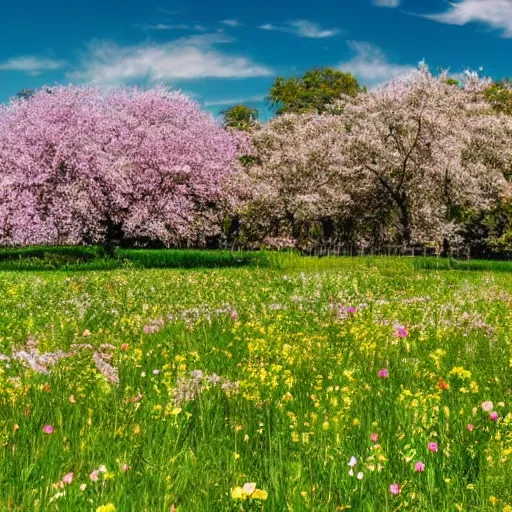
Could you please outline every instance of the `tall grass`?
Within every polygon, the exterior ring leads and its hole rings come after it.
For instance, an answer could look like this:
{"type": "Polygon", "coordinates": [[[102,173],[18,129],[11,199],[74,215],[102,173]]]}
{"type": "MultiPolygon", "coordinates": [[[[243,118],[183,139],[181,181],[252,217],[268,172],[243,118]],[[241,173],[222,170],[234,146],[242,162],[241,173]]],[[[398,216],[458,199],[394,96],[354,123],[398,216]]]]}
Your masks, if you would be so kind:
{"type": "MultiPolygon", "coordinates": [[[[156,263],[151,259],[106,272],[0,272],[0,511],[56,511],[179,512],[284,512],[393,511],[450,512],[455,511],[510,512],[512,505],[512,356],[511,275],[506,272],[471,272],[416,268],[409,258],[303,258],[293,255],[259,255],[245,267],[226,267],[208,255],[194,263],[198,266],[208,259],[211,268],[138,268],[156,263]],[[110,366],[118,371],[119,383],[108,380],[110,366]],[[422,462],[426,471],[416,472],[415,463],[422,462]],[[55,353],[66,356],[51,366],[55,353]],[[390,485],[396,484],[400,494],[391,494],[390,485]]],[[[177,257],[165,256],[155,264],[183,265],[187,251],[177,257]]],[[[135,256],[129,250],[119,262],[135,256]]]]}

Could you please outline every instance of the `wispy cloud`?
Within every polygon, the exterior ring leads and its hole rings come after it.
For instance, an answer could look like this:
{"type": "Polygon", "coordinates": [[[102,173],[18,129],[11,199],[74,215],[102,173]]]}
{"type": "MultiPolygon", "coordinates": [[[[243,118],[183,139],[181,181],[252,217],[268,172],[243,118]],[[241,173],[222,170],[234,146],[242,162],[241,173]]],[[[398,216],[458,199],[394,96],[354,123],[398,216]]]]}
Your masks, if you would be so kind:
{"type": "Polygon", "coordinates": [[[231,98],[216,100],[208,100],[203,103],[205,107],[218,106],[225,106],[242,104],[253,103],[257,103],[261,102],[265,100],[265,95],[253,95],[255,96],[231,98]]]}
{"type": "Polygon", "coordinates": [[[458,25],[464,25],[473,22],[477,22],[485,24],[491,27],[502,31],[503,37],[512,38],[512,0],[461,0],[460,2],[454,3],[450,6],[449,10],[443,13],[428,15],[425,17],[442,23],[458,25]]]}
{"type": "Polygon", "coordinates": [[[239,21],[235,19],[223,19],[225,20],[221,20],[220,23],[232,27],[239,27],[244,25],[239,21]]]}
{"type": "Polygon", "coordinates": [[[272,75],[273,71],[268,67],[255,63],[248,57],[229,54],[216,49],[217,44],[230,42],[234,39],[222,34],[204,34],[182,38],[168,43],[158,44],[147,43],[131,46],[121,46],[115,43],[103,42],[92,44],[77,70],[69,74],[70,78],[76,81],[102,85],[113,85],[143,81],[153,82],[158,81],[166,82],[190,79],[207,78],[246,78],[272,75]]]}
{"type": "Polygon", "coordinates": [[[400,0],[373,0],[374,5],[381,7],[394,8],[399,7],[400,4],[400,0]]]}
{"type": "Polygon", "coordinates": [[[278,31],[295,35],[299,37],[308,38],[320,39],[333,37],[341,33],[341,29],[335,28],[325,29],[321,28],[319,24],[308,20],[296,20],[294,21],[290,21],[283,25],[276,25],[269,23],[259,26],[260,29],[270,31],[278,31]]]}
{"type": "Polygon", "coordinates": [[[176,23],[167,24],[165,23],[156,24],[136,25],[144,30],[159,31],[186,30],[207,31],[206,27],[200,24],[176,23]]]}
{"type": "Polygon", "coordinates": [[[416,67],[412,66],[390,63],[382,50],[378,47],[367,42],[349,41],[348,43],[355,55],[351,60],[342,63],[337,67],[341,70],[351,73],[364,82],[371,85],[391,79],[395,76],[411,72],[416,67]]]}
{"type": "Polygon", "coordinates": [[[21,56],[8,59],[9,60],[0,63],[0,71],[14,71],[23,72],[32,75],[37,75],[47,71],[57,70],[62,68],[66,65],[65,61],[56,60],[48,58],[43,58],[32,56],[21,56]]]}

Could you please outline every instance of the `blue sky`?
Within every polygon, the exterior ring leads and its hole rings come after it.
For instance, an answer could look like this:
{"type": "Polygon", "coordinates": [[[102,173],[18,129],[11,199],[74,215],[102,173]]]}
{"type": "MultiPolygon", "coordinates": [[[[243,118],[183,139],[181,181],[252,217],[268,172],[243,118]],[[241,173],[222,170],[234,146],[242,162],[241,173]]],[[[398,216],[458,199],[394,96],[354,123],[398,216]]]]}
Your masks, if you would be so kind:
{"type": "Polygon", "coordinates": [[[353,72],[363,84],[372,85],[386,80],[396,74],[406,72],[424,58],[431,68],[450,68],[453,73],[483,67],[483,74],[498,78],[512,75],[512,0],[317,0],[313,2],[301,0],[190,0],[186,2],[159,0],[93,0],[75,2],[68,0],[36,1],[4,2],[0,24],[0,101],[6,101],[23,88],[36,88],[57,83],[87,83],[108,87],[123,84],[147,85],[162,82],[191,95],[214,113],[233,104],[242,102],[265,110],[264,98],[275,76],[298,74],[313,66],[331,66],[353,72]]]}

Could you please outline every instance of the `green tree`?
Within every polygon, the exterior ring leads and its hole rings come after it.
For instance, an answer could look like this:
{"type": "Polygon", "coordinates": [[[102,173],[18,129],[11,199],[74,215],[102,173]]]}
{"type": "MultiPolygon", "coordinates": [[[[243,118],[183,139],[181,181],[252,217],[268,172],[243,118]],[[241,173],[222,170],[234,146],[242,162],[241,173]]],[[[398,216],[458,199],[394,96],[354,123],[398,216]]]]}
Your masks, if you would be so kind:
{"type": "Polygon", "coordinates": [[[495,111],[509,115],[512,115],[512,85],[510,80],[507,79],[493,84],[484,92],[485,97],[491,104],[495,111]]]}
{"type": "Polygon", "coordinates": [[[231,128],[244,131],[249,131],[256,126],[259,113],[258,109],[252,108],[245,105],[236,105],[228,109],[221,111],[223,118],[223,124],[225,128],[231,128]]]}
{"type": "Polygon", "coordinates": [[[25,88],[18,92],[16,96],[21,99],[28,99],[32,97],[35,93],[36,92],[35,89],[25,88]]]}
{"type": "Polygon", "coordinates": [[[276,114],[313,112],[322,113],[327,110],[328,105],[343,94],[355,96],[362,90],[357,80],[352,74],[342,72],[327,66],[327,68],[314,68],[306,72],[303,76],[287,78],[277,77],[270,89],[268,100],[271,106],[277,109],[276,114]]]}

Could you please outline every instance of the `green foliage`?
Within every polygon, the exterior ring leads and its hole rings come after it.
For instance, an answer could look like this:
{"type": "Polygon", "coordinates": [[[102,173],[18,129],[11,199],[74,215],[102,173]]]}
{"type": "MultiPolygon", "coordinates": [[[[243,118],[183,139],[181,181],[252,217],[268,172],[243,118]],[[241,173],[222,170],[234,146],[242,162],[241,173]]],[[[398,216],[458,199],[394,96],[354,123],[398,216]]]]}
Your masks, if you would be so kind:
{"type": "Polygon", "coordinates": [[[30,99],[36,92],[36,90],[35,89],[25,88],[18,92],[16,96],[21,99],[30,99]]]}
{"type": "Polygon", "coordinates": [[[121,268],[216,268],[250,266],[268,266],[272,258],[269,254],[262,251],[256,252],[234,252],[226,250],[162,249],[117,249],[112,257],[107,257],[101,247],[52,247],[39,247],[0,249],[0,270],[49,271],[47,270],[76,271],[109,270],[121,268]]]}
{"type": "Polygon", "coordinates": [[[245,105],[237,105],[228,109],[221,111],[223,118],[223,126],[226,128],[230,128],[243,131],[249,131],[257,125],[257,120],[259,113],[258,109],[249,107],[245,105]]]}
{"type": "Polygon", "coordinates": [[[508,81],[503,81],[492,84],[484,93],[485,97],[492,105],[495,111],[509,115],[512,115],[512,89],[508,81]]]}
{"type": "Polygon", "coordinates": [[[313,68],[300,77],[285,78],[281,76],[276,78],[269,92],[268,101],[276,110],[276,114],[314,112],[323,113],[331,103],[343,94],[355,96],[361,91],[358,81],[353,75],[329,68],[313,68]]]}

